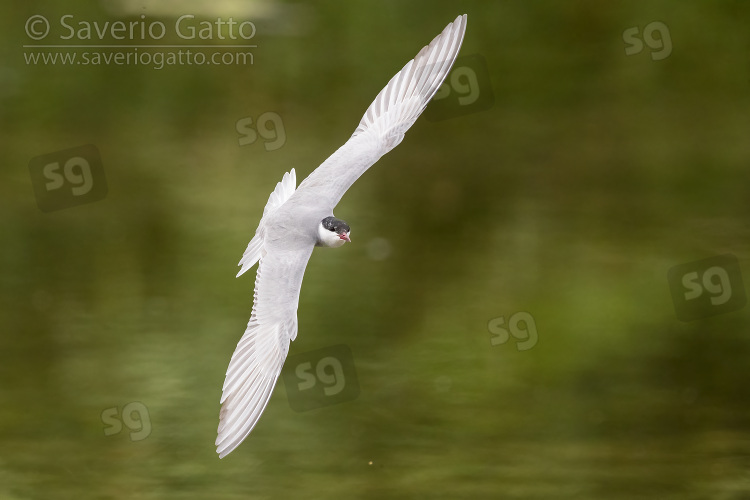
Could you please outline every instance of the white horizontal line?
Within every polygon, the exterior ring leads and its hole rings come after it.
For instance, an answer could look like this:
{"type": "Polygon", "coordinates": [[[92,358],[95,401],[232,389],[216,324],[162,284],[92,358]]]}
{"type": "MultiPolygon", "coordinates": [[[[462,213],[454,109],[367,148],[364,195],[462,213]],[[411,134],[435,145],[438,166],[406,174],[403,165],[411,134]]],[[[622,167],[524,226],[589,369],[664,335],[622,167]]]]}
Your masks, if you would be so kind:
{"type": "Polygon", "coordinates": [[[22,48],[55,48],[59,49],[70,48],[89,48],[93,49],[100,48],[212,48],[216,49],[227,48],[257,48],[257,45],[23,45],[22,48]]]}

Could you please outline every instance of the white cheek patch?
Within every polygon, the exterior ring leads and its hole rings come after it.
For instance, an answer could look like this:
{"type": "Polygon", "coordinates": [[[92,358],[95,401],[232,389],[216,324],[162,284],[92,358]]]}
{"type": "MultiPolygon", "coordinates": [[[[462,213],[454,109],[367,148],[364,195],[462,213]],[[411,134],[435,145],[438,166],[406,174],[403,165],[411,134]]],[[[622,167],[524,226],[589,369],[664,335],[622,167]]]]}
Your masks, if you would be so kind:
{"type": "Polygon", "coordinates": [[[327,230],[321,223],[318,232],[320,245],[328,247],[338,247],[344,244],[345,240],[340,237],[336,232],[327,230]]]}

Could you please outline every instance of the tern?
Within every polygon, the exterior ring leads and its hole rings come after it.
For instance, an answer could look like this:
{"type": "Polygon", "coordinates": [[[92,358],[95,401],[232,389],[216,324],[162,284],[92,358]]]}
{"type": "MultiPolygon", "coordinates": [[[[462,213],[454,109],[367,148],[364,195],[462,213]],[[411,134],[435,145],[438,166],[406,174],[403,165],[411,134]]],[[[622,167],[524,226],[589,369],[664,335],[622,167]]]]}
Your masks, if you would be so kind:
{"type": "Polygon", "coordinates": [[[284,174],[269,198],[257,229],[240,261],[239,277],[258,262],[251,317],[229,363],[221,397],[220,421],[215,445],[220,459],[230,453],[246,438],[257,423],[270,398],[287,356],[290,344],[296,337],[298,328],[297,313],[301,285],[305,269],[314,247],[339,247],[350,241],[350,225],[333,216],[333,210],[351,185],[371,166],[403,140],[405,133],[415,122],[435,94],[452,67],[462,44],[466,25],[466,14],[455,19],[392,78],[370,105],[350,139],[307,177],[296,189],[296,174],[294,169],[284,174]]]}

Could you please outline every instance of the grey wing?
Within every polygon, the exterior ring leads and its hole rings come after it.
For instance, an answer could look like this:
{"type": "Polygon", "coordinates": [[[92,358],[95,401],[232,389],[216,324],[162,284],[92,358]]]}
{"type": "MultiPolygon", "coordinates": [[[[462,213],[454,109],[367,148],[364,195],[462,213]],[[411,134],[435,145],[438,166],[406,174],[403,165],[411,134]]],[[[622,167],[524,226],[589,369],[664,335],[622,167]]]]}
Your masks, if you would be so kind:
{"type": "Polygon", "coordinates": [[[414,123],[437,91],[453,65],[461,46],[466,26],[466,15],[464,14],[451,23],[429,45],[425,47],[393,77],[366,111],[359,125],[350,139],[300,184],[296,194],[298,200],[317,205],[331,211],[349,188],[363,173],[381,157],[400,143],[405,133],[414,123]]]}
{"type": "Polygon", "coordinates": [[[305,248],[290,250],[272,248],[261,258],[256,277],[252,314],[245,331],[235,350],[228,367],[221,400],[220,422],[216,441],[217,451],[221,459],[235,449],[247,436],[256,424],[269,400],[287,355],[290,343],[297,335],[297,311],[300,289],[305,269],[313,249],[311,245],[305,248]]]}

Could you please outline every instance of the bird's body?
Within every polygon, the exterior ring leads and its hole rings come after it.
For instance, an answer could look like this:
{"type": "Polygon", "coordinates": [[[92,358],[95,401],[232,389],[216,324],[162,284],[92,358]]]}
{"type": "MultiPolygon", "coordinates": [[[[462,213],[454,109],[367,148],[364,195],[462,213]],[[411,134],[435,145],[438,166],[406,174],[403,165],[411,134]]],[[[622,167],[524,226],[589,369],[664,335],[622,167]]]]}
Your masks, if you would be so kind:
{"type": "Polygon", "coordinates": [[[345,222],[333,217],[333,209],[352,184],[381,157],[401,142],[405,133],[422,112],[447,75],[459,51],[466,25],[466,15],[459,17],[392,78],[368,109],[351,138],[311,174],[295,190],[296,176],[294,169],[284,175],[269,198],[259,225],[240,262],[240,275],[259,262],[255,285],[253,310],[245,332],[239,342],[228,367],[221,400],[222,406],[216,444],[221,459],[236,448],[252,430],[269,400],[289,349],[289,344],[297,336],[297,308],[304,270],[315,246],[338,247],[350,240],[350,228],[345,222]]]}

